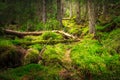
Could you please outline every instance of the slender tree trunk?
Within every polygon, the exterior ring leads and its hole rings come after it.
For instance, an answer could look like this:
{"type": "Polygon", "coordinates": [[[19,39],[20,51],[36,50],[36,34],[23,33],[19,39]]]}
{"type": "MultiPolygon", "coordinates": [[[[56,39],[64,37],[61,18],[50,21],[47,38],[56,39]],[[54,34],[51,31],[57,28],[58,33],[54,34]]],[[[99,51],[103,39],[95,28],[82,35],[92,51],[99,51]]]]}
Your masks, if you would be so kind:
{"type": "Polygon", "coordinates": [[[46,17],[46,0],[43,0],[43,10],[42,19],[43,23],[46,23],[47,18],[46,17]]]}
{"type": "Polygon", "coordinates": [[[84,16],[83,17],[86,22],[88,19],[88,9],[87,0],[85,0],[84,9],[85,13],[84,11],[84,16]]]}
{"type": "Polygon", "coordinates": [[[77,23],[80,24],[81,14],[81,10],[80,1],[78,1],[77,4],[77,23]]]}
{"type": "Polygon", "coordinates": [[[107,11],[108,13],[107,9],[107,6],[108,2],[107,4],[108,0],[104,0],[103,3],[103,10],[102,8],[103,12],[102,10],[103,14],[103,17],[106,21],[107,11]]]}
{"type": "Polygon", "coordinates": [[[38,17],[38,21],[41,21],[42,19],[42,12],[41,14],[42,10],[41,1],[40,0],[36,0],[36,14],[38,17]]]}
{"type": "Polygon", "coordinates": [[[69,2],[70,8],[70,18],[72,18],[72,4],[73,3],[69,2]]]}
{"type": "Polygon", "coordinates": [[[62,24],[62,7],[61,0],[57,0],[57,20],[59,21],[60,25],[60,27],[64,26],[62,24]]]}
{"type": "Polygon", "coordinates": [[[62,11],[62,17],[64,17],[64,2],[62,0],[62,9],[61,7],[62,11]]]}
{"type": "Polygon", "coordinates": [[[89,23],[89,33],[91,34],[95,34],[95,27],[96,21],[95,8],[94,0],[88,0],[88,11],[89,23]]]}

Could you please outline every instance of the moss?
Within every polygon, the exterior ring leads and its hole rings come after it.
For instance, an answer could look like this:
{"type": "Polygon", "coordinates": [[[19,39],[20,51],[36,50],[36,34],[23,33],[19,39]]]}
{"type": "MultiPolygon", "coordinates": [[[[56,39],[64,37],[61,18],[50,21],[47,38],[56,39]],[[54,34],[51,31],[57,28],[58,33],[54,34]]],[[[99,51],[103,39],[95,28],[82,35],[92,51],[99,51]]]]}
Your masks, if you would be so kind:
{"type": "Polygon", "coordinates": [[[1,64],[0,68],[9,67],[15,67],[21,65],[21,58],[22,60],[23,53],[21,53],[21,51],[17,49],[18,48],[14,46],[10,41],[11,40],[1,40],[0,43],[0,66],[1,64]]]}
{"type": "MultiPolygon", "coordinates": [[[[21,80],[21,77],[22,79],[25,75],[29,76],[30,74],[33,76],[29,77],[28,78],[28,79],[35,76],[35,72],[36,74],[37,72],[42,70],[44,68],[40,65],[36,64],[28,64],[30,65],[22,66],[17,68],[11,69],[9,69],[2,73],[0,73],[0,79],[7,80],[21,80]]],[[[37,80],[37,77],[34,79],[37,80]]],[[[39,76],[38,73],[37,75],[39,76]]]]}
{"type": "Polygon", "coordinates": [[[54,40],[59,39],[63,39],[63,37],[59,34],[51,32],[46,32],[42,34],[41,37],[42,40],[47,40],[51,39],[54,40]]]}
{"type": "Polygon", "coordinates": [[[66,49],[66,46],[63,44],[56,44],[58,45],[51,46],[47,46],[45,51],[43,55],[43,59],[44,59],[47,65],[52,64],[54,65],[57,64],[57,63],[62,61],[64,57],[65,54],[64,53],[66,49]]]}
{"type": "Polygon", "coordinates": [[[79,37],[82,33],[82,30],[78,28],[71,28],[69,32],[70,33],[79,37]]]}
{"type": "Polygon", "coordinates": [[[117,30],[114,30],[107,36],[105,40],[103,40],[104,47],[109,51],[109,53],[113,54],[120,53],[120,36],[119,32],[120,34],[120,29],[115,29],[117,30]]]}
{"type": "Polygon", "coordinates": [[[38,63],[39,51],[35,49],[31,49],[33,48],[29,49],[28,49],[24,58],[23,63],[26,64],[34,63],[38,63]]]}

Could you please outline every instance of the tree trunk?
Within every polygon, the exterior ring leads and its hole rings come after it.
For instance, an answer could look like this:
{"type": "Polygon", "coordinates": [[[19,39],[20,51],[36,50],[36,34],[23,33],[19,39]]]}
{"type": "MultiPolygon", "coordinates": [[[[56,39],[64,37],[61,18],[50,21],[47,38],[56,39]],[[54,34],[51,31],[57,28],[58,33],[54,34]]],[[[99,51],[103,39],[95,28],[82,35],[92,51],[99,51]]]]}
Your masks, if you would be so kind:
{"type": "Polygon", "coordinates": [[[47,21],[46,16],[46,0],[43,0],[43,15],[42,13],[43,17],[42,15],[43,18],[42,19],[43,23],[46,23],[46,19],[47,21]]]}
{"type": "Polygon", "coordinates": [[[109,1],[105,0],[103,2],[103,9],[102,13],[103,11],[103,16],[104,20],[106,20],[107,10],[107,5],[108,3],[107,2],[109,1]]]}
{"type": "Polygon", "coordinates": [[[42,12],[41,14],[42,10],[41,2],[42,1],[38,0],[36,2],[36,14],[38,18],[38,22],[40,22],[42,19],[42,12]]]}
{"type": "Polygon", "coordinates": [[[57,0],[57,20],[59,21],[60,25],[60,27],[64,26],[62,24],[62,7],[61,0],[57,0]]]}
{"type": "Polygon", "coordinates": [[[81,14],[81,10],[80,1],[78,1],[77,4],[77,23],[80,24],[81,14]]]}
{"type": "Polygon", "coordinates": [[[4,31],[4,33],[11,35],[15,35],[19,37],[27,36],[28,35],[32,35],[37,36],[42,34],[46,32],[52,32],[61,34],[66,38],[76,39],[76,37],[70,34],[63,31],[56,30],[50,31],[46,31],[32,32],[23,32],[15,31],[6,29],[2,31],[4,31]]]}
{"type": "Polygon", "coordinates": [[[84,4],[85,9],[84,7],[85,10],[84,19],[86,22],[88,19],[88,9],[87,0],[85,0],[85,6],[84,4]]]}
{"type": "Polygon", "coordinates": [[[70,18],[72,18],[72,4],[73,3],[69,2],[70,8],[70,18]]]}
{"type": "Polygon", "coordinates": [[[95,27],[96,21],[95,8],[94,0],[88,0],[88,11],[89,23],[89,33],[91,34],[95,34],[95,27]]]}

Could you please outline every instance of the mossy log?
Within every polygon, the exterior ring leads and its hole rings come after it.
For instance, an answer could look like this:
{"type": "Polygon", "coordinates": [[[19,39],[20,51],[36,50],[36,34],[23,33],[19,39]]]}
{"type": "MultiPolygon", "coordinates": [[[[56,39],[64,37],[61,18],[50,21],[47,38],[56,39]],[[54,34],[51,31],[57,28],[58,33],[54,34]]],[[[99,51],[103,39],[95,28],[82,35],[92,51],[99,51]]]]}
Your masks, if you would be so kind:
{"type": "Polygon", "coordinates": [[[15,35],[19,37],[23,36],[32,35],[40,35],[44,32],[43,31],[37,32],[23,32],[17,31],[6,29],[5,28],[4,33],[11,35],[15,35]]]}
{"type": "Polygon", "coordinates": [[[48,41],[50,40],[46,40],[34,41],[13,41],[14,44],[18,45],[22,45],[22,44],[26,45],[39,44],[51,44],[64,43],[68,43],[81,41],[78,39],[74,40],[76,39],[72,40],[74,39],[68,39],[66,40],[52,40],[48,41]]]}
{"type": "Polygon", "coordinates": [[[21,37],[29,35],[33,35],[37,36],[43,34],[45,32],[53,32],[61,34],[65,37],[75,39],[76,37],[70,34],[63,31],[57,30],[49,31],[45,31],[31,32],[23,32],[15,31],[7,29],[4,29],[4,33],[11,35],[15,35],[16,36],[21,37]]]}

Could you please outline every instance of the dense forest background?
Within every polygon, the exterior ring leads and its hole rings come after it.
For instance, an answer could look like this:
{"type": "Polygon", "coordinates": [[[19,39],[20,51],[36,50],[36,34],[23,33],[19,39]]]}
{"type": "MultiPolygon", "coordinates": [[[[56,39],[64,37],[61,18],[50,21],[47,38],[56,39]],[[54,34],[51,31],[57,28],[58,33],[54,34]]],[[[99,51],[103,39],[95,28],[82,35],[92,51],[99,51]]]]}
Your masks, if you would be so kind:
{"type": "Polygon", "coordinates": [[[120,74],[120,0],[0,0],[0,80],[120,80],[119,76],[120,74]]]}

